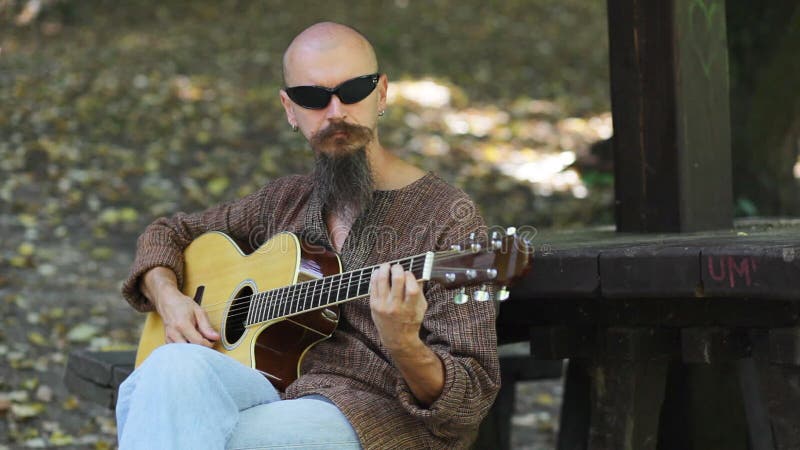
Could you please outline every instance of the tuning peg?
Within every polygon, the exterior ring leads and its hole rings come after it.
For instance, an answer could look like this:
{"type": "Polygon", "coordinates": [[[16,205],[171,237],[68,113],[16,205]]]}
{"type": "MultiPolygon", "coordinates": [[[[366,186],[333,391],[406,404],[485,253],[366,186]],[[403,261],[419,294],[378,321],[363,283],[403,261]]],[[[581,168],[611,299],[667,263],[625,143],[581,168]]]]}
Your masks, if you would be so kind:
{"type": "Polygon", "coordinates": [[[485,285],[482,285],[480,289],[473,292],[473,298],[477,301],[483,302],[489,300],[490,296],[485,285]]]}
{"type": "Polygon", "coordinates": [[[499,232],[495,231],[492,232],[491,243],[492,247],[494,250],[498,250],[502,248],[502,242],[501,237],[499,232]]]}
{"type": "Polygon", "coordinates": [[[493,268],[491,268],[486,270],[486,276],[490,279],[492,279],[496,278],[497,274],[497,270],[493,268]]]}
{"type": "Polygon", "coordinates": [[[506,235],[508,236],[512,236],[516,235],[516,228],[514,227],[508,227],[506,230],[506,235]]]}
{"type": "Polygon", "coordinates": [[[473,231],[469,236],[470,248],[473,252],[477,252],[481,250],[481,245],[476,240],[476,235],[473,231]]]}
{"type": "Polygon", "coordinates": [[[456,251],[462,251],[462,246],[458,244],[455,244],[450,246],[450,249],[456,251]]]}
{"type": "Polygon", "coordinates": [[[465,272],[467,278],[471,280],[477,278],[477,274],[476,270],[472,269],[467,269],[465,272]]]}
{"type": "Polygon", "coordinates": [[[445,276],[445,280],[450,283],[454,282],[456,279],[456,274],[454,273],[446,273],[445,276]]]}
{"type": "Polygon", "coordinates": [[[498,292],[496,294],[496,299],[501,302],[506,300],[510,297],[510,293],[506,286],[502,286],[498,292]]]}
{"type": "Polygon", "coordinates": [[[469,297],[465,292],[465,288],[461,288],[459,293],[455,294],[453,300],[455,304],[460,305],[467,303],[469,299],[469,297]]]}

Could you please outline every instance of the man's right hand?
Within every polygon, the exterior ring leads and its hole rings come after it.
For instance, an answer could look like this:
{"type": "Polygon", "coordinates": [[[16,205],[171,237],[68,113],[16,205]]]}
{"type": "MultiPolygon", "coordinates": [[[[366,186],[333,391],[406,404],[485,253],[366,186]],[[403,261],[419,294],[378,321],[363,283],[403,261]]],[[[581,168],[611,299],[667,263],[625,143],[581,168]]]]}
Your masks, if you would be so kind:
{"type": "Polygon", "coordinates": [[[155,267],[144,275],[141,288],[143,293],[154,305],[165,326],[166,343],[192,343],[210,347],[221,338],[213,328],[205,311],[191,298],[183,294],[177,287],[177,280],[173,271],[165,267],[155,267]]]}

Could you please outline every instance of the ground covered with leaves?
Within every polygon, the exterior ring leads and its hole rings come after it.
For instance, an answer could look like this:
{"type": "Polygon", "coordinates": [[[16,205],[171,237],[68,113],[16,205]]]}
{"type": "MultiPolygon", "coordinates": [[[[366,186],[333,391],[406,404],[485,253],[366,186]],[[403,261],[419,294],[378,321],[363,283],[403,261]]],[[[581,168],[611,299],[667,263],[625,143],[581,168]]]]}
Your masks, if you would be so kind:
{"type": "MultiPolygon", "coordinates": [[[[69,350],[76,348],[132,348],[142,319],[120,299],[119,286],[132,259],[136,233],[154,218],[181,210],[194,210],[251,192],[272,177],[308,170],[313,156],[299,136],[289,130],[277,96],[281,83],[280,60],[283,49],[298,31],[317,20],[330,19],[354,25],[372,39],[390,83],[390,106],[381,121],[381,140],[400,155],[462,187],[477,200],[489,224],[569,227],[611,222],[612,180],[601,151],[592,151],[592,144],[610,137],[605,13],[602,3],[578,1],[386,1],[357,3],[341,1],[288,2],[284,1],[52,1],[28,24],[17,24],[25,2],[0,0],[0,448],[78,447],[105,448],[115,446],[113,414],[70,395],[60,383],[69,350]]],[[[515,417],[515,448],[551,448],[559,395],[557,382],[541,388],[522,385],[519,410],[515,417]]]]}

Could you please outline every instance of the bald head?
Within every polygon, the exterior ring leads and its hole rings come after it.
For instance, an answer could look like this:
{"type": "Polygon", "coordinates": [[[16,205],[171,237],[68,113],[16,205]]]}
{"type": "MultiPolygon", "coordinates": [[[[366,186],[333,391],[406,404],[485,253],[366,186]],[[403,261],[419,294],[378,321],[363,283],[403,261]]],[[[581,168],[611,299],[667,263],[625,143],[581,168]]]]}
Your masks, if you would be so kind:
{"type": "Polygon", "coordinates": [[[361,33],[350,27],[332,22],[322,22],[310,26],[293,39],[283,56],[283,69],[284,83],[288,86],[306,83],[299,71],[309,66],[309,61],[323,61],[328,64],[343,65],[353,65],[357,69],[364,68],[363,74],[377,72],[377,60],[373,47],[361,33]]]}

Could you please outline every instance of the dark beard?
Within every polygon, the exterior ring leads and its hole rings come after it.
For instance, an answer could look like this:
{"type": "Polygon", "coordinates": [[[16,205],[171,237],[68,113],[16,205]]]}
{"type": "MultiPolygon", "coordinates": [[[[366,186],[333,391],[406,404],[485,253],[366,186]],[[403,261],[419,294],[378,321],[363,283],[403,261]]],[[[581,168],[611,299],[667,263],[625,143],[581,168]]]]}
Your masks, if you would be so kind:
{"type": "Polygon", "coordinates": [[[339,154],[330,155],[324,152],[317,152],[316,162],[313,177],[315,190],[321,201],[324,213],[332,213],[345,220],[351,222],[367,209],[371,202],[374,187],[372,174],[366,154],[366,148],[363,146],[350,152],[339,154]]]}

